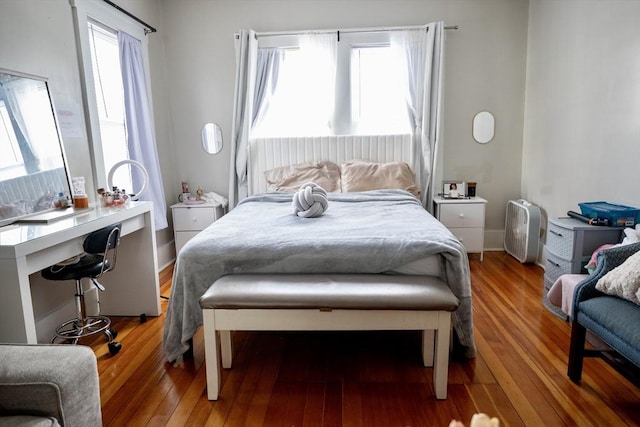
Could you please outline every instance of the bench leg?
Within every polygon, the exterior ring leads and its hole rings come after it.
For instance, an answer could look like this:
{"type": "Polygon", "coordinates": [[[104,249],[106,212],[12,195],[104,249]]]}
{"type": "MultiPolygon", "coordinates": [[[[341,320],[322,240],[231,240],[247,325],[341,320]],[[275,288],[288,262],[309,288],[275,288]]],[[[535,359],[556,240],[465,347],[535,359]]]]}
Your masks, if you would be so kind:
{"type": "Polygon", "coordinates": [[[435,330],[422,330],[422,351],[423,363],[425,367],[432,367],[434,362],[435,330]]]}
{"type": "Polygon", "coordinates": [[[217,400],[220,386],[220,366],[218,358],[218,345],[217,332],[215,328],[215,310],[211,309],[205,309],[203,312],[204,336],[205,350],[205,362],[208,400],[217,400]]]}
{"type": "Polygon", "coordinates": [[[451,324],[451,312],[441,311],[438,314],[438,328],[435,332],[435,356],[433,368],[435,394],[437,399],[447,399],[448,368],[449,356],[449,347],[451,324]]]}
{"type": "Polygon", "coordinates": [[[220,343],[222,364],[223,368],[228,369],[232,368],[232,351],[231,334],[229,330],[223,331],[219,331],[220,337],[220,343]]]}

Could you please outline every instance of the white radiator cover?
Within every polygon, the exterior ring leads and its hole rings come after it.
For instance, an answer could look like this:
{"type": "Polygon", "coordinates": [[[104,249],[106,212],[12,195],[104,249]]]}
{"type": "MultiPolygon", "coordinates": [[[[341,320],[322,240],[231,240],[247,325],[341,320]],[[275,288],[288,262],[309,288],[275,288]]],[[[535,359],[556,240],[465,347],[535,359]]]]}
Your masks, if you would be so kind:
{"type": "Polygon", "coordinates": [[[508,253],[523,263],[528,263],[533,262],[537,259],[539,241],[540,227],[540,209],[522,198],[517,200],[510,200],[507,204],[506,211],[504,249],[508,253]]]}

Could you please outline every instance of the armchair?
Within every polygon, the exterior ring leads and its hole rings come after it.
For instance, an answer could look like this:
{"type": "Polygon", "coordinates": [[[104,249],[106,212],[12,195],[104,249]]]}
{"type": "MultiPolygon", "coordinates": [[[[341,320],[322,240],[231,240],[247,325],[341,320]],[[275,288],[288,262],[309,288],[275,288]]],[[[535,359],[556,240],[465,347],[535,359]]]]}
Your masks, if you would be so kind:
{"type": "MultiPolygon", "coordinates": [[[[627,362],[627,366],[640,368],[640,335],[637,330],[640,325],[640,306],[628,300],[605,294],[596,289],[596,284],[598,280],[611,270],[620,265],[630,256],[640,251],[640,242],[603,250],[598,254],[596,271],[590,276],[577,285],[574,295],[573,305],[571,337],[568,364],[568,375],[573,382],[579,383],[581,379],[583,363],[583,358],[587,356],[604,356],[608,353],[600,350],[585,350],[586,331],[588,330],[604,342],[627,362]]],[[[630,378],[634,383],[637,379],[630,378]]]]}
{"type": "Polygon", "coordinates": [[[91,348],[85,346],[0,344],[0,426],[37,426],[98,427],[102,425],[102,421],[99,382],[96,357],[91,348]]]}

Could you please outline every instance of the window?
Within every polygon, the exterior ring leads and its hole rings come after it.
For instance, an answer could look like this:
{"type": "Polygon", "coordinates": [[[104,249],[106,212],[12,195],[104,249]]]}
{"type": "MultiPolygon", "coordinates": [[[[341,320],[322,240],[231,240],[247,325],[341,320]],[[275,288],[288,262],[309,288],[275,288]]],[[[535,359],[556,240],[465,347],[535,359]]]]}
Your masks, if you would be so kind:
{"type": "MultiPolygon", "coordinates": [[[[120,160],[130,159],[127,147],[127,134],[124,104],[124,92],[120,68],[120,54],[118,44],[118,31],[123,31],[136,37],[146,45],[147,41],[142,27],[103,1],[87,0],[70,0],[76,15],[76,31],[81,53],[86,99],[90,129],[91,149],[95,187],[108,188],[107,175],[112,166],[120,160]]],[[[130,167],[120,167],[113,178],[113,184],[128,191],[135,191],[132,184],[131,171],[130,167]]],[[[147,52],[143,61],[148,64],[147,52]]]]}
{"type": "Polygon", "coordinates": [[[327,135],[331,133],[331,126],[329,118],[322,107],[322,102],[318,102],[318,98],[327,95],[318,89],[318,85],[312,83],[319,78],[318,69],[309,62],[298,48],[290,48],[285,50],[283,59],[278,76],[277,88],[270,101],[264,117],[253,136],[272,136],[327,135]],[[319,117],[325,117],[324,121],[319,117]]]}
{"type": "Polygon", "coordinates": [[[168,227],[166,212],[167,207],[156,145],[150,87],[148,40],[145,27],[137,20],[113,6],[111,2],[104,2],[97,0],[70,0],[75,17],[74,22],[81,66],[81,79],[89,128],[90,148],[92,159],[94,189],[107,188],[111,184],[130,193],[136,193],[138,200],[149,201],[154,205],[153,215],[156,231],[168,227]],[[114,164],[124,161],[131,161],[118,168],[111,181],[108,181],[108,173],[114,164]],[[130,168],[129,164],[140,164],[146,173],[130,168]]]}
{"type": "MultiPolygon", "coordinates": [[[[124,159],[129,159],[126,135],[126,125],[124,103],[124,92],[121,74],[117,32],[98,22],[90,20],[88,23],[89,39],[99,122],[100,135],[102,143],[102,159],[104,170],[109,171],[118,162],[124,159]]],[[[113,182],[118,184],[119,188],[133,191],[133,187],[130,168],[120,167],[113,177],[113,182]]]]}
{"type": "Polygon", "coordinates": [[[371,134],[406,133],[410,132],[408,116],[407,104],[403,94],[403,89],[400,79],[400,70],[393,58],[393,53],[390,46],[365,46],[361,47],[353,46],[351,50],[350,73],[351,99],[351,125],[357,134],[371,134]]]}
{"type": "Polygon", "coordinates": [[[388,34],[382,33],[342,34],[337,46],[335,79],[331,83],[334,93],[330,93],[320,84],[315,84],[323,78],[318,72],[327,70],[316,63],[320,56],[315,52],[310,57],[295,36],[267,36],[259,38],[259,48],[278,47],[285,49],[284,60],[280,66],[275,90],[263,118],[252,131],[252,137],[273,136],[302,136],[352,134],[405,134],[411,132],[407,103],[403,95],[401,71],[388,40],[388,34]],[[334,96],[330,113],[326,116],[321,109],[326,95],[334,96]]]}

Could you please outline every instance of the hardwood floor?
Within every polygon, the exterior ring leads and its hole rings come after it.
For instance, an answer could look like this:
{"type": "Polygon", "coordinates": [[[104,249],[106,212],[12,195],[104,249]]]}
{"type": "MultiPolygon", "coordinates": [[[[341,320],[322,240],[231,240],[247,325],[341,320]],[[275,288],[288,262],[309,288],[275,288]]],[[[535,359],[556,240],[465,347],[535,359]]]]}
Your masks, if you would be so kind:
{"type": "MultiPolygon", "coordinates": [[[[194,338],[194,357],[181,367],[175,367],[164,361],[162,350],[163,315],[141,323],[139,318],[114,318],[123,348],[118,355],[111,358],[104,343],[96,340],[90,343],[98,357],[104,426],[341,426],[448,426],[452,418],[468,422],[476,411],[499,417],[502,426],[609,426],[640,425],[640,390],[600,359],[586,359],[582,383],[579,387],[568,379],[566,372],[570,325],[542,306],[542,268],[521,263],[503,252],[485,253],[484,263],[474,256],[470,259],[474,300],[473,309],[478,356],[471,360],[452,360],[449,372],[448,400],[437,401],[432,393],[432,369],[421,367],[420,335],[413,332],[234,333],[234,364],[232,370],[223,370],[221,397],[217,402],[207,401],[202,330],[194,338]]],[[[161,294],[169,296],[172,271],[171,267],[160,274],[161,294]]]]}

